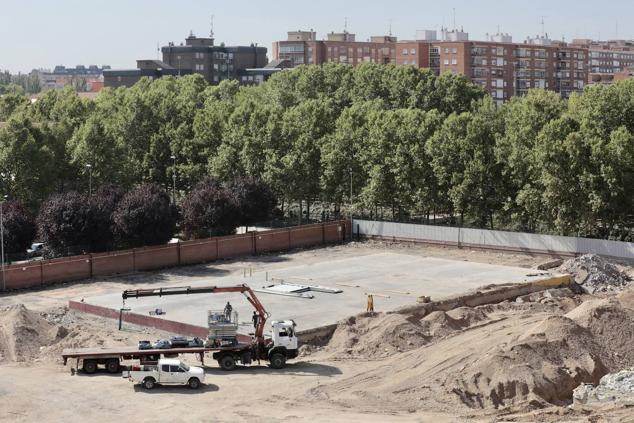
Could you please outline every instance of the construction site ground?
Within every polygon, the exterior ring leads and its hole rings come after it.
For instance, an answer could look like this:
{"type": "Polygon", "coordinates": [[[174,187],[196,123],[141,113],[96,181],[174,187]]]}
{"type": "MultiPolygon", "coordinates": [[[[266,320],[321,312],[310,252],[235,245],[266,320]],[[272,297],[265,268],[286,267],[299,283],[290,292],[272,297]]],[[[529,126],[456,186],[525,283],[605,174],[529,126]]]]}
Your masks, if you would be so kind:
{"type": "MultiPolygon", "coordinates": [[[[212,282],[220,277],[232,283],[243,281],[244,269],[251,267],[259,283],[267,270],[272,277],[309,277],[318,285],[333,285],[327,278],[340,272],[345,284],[362,286],[374,291],[407,290],[413,294],[376,300],[379,312],[415,302],[415,295],[445,296],[496,282],[521,282],[544,257],[460,249],[371,242],[346,245],[152,273],[121,276],[4,295],[0,299],[0,421],[78,422],[117,421],[217,421],[274,422],[307,420],[336,422],[501,421],[631,421],[632,409],[626,404],[608,404],[600,408],[571,406],[572,390],[579,381],[634,366],[634,352],[631,347],[634,331],[634,290],[595,296],[560,293],[486,306],[433,313],[424,317],[413,314],[359,314],[365,306],[363,288],[354,288],[355,302],[345,300],[343,314],[329,313],[332,319],[341,321],[332,338],[324,343],[302,347],[302,355],[282,370],[272,370],[264,364],[223,373],[214,362],[207,362],[207,384],[198,392],[182,387],[161,387],[148,392],[124,379],[104,373],[71,376],[70,367],[61,365],[61,349],[70,347],[129,346],[143,339],[156,339],[170,335],[126,324],[123,331],[116,331],[116,322],[64,309],[69,299],[108,298],[133,287],[168,286],[212,282]],[[421,290],[414,284],[418,277],[422,281],[421,290]]],[[[258,294],[264,305],[313,301],[327,304],[323,299],[306,300],[258,294]]],[[[181,305],[193,308],[191,313],[202,313],[216,305],[203,300],[181,305]]],[[[280,316],[308,320],[311,326],[314,306],[303,314],[280,316]]],[[[175,305],[158,304],[174,319],[175,305]]],[[[196,365],[194,357],[183,357],[189,364],[196,365]]],[[[219,307],[227,298],[220,296],[219,307]]]]}

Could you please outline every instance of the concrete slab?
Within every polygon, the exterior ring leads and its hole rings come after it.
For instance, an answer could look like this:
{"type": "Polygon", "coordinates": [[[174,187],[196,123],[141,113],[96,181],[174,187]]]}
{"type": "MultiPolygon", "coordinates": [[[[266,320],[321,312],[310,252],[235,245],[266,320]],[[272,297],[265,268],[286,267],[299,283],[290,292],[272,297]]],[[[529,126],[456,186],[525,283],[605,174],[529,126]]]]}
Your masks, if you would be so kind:
{"type": "MultiPolygon", "coordinates": [[[[536,271],[523,268],[435,258],[412,254],[389,252],[378,252],[373,254],[312,262],[308,264],[283,266],[269,272],[269,278],[311,278],[311,284],[340,288],[344,291],[339,294],[313,292],[314,299],[293,298],[263,293],[256,294],[274,319],[294,319],[298,324],[299,331],[334,323],[346,317],[365,311],[367,292],[380,293],[390,298],[374,297],[375,311],[389,311],[415,302],[418,296],[426,295],[435,300],[440,299],[486,285],[535,281],[541,277],[527,276],[536,271]]],[[[129,299],[126,304],[135,313],[146,314],[159,307],[168,313],[163,318],[206,327],[207,310],[222,309],[228,300],[237,311],[244,326],[240,331],[246,333],[251,329],[252,306],[240,294],[206,295],[129,299]]],[[[265,281],[265,272],[259,272],[245,279],[239,275],[217,276],[193,275],[176,286],[225,286],[246,283],[256,289],[272,283],[265,281]]],[[[118,309],[122,306],[121,291],[85,299],[87,303],[118,309]]]]}

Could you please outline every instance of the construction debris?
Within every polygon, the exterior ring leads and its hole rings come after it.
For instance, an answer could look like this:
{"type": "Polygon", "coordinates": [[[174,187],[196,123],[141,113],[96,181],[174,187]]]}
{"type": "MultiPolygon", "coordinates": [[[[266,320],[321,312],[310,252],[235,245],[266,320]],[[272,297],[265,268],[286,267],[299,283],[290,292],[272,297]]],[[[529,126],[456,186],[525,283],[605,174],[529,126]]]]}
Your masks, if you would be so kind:
{"type": "Polygon", "coordinates": [[[612,374],[608,374],[602,378],[598,386],[595,387],[591,384],[583,384],[574,390],[573,397],[575,404],[590,405],[598,405],[610,402],[626,402],[634,405],[634,368],[632,368],[612,374]]]}
{"type": "Polygon", "coordinates": [[[562,273],[568,273],[572,275],[576,283],[581,286],[584,291],[589,294],[619,291],[626,287],[630,284],[631,280],[629,276],[618,269],[615,265],[610,263],[598,255],[590,254],[568,260],[559,267],[558,271],[562,273]]]}

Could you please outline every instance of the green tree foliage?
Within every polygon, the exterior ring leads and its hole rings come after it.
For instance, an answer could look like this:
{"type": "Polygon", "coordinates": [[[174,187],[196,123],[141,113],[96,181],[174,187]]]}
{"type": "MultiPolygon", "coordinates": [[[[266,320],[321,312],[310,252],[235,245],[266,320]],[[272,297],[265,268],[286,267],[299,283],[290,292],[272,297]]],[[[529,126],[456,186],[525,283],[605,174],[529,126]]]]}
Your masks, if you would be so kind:
{"type": "MultiPolygon", "coordinates": [[[[94,100],[81,99],[71,88],[43,93],[33,104],[22,96],[30,89],[22,78],[0,72],[0,158],[0,190],[33,210],[50,195],[71,190],[88,192],[87,163],[92,165],[93,187],[115,184],[126,190],[147,182],[170,190],[176,175],[177,199],[184,199],[207,176],[216,177],[215,185],[230,186],[232,180],[247,178],[263,181],[275,195],[283,212],[286,204],[300,205],[300,220],[316,201],[338,213],[352,201],[356,214],[425,221],[433,214],[466,225],[631,240],[634,235],[634,167],[634,80],[588,87],[584,93],[563,101],[557,93],[537,89],[499,106],[478,86],[468,82],[463,76],[447,73],[436,77],[431,71],[409,66],[366,64],[355,66],[329,64],[321,66],[302,66],[276,74],[260,86],[242,87],[234,80],[209,87],[200,75],[142,80],[132,88],[106,89],[94,100]]],[[[232,228],[215,232],[218,225],[212,215],[202,220],[200,232],[193,223],[187,230],[189,236],[231,232],[232,228]]],[[[210,197],[221,207],[230,202],[219,186],[210,197]]],[[[131,243],[159,242],[147,234],[131,243]]]]}
{"type": "Polygon", "coordinates": [[[191,239],[234,234],[239,223],[240,217],[240,210],[230,191],[217,179],[209,177],[198,183],[185,199],[182,206],[182,227],[186,238],[191,239]]]}
{"type": "Polygon", "coordinates": [[[124,195],[122,199],[118,202],[112,218],[114,225],[114,232],[120,244],[126,247],[136,247],[165,244],[172,238],[175,230],[175,214],[171,206],[169,197],[165,190],[155,184],[147,183],[141,185],[124,195]]]}
{"type": "Polygon", "coordinates": [[[124,193],[122,189],[113,185],[102,185],[89,200],[91,205],[92,221],[92,230],[90,240],[91,252],[100,252],[112,250],[116,247],[114,220],[114,213],[120,201],[123,197],[124,193]]]}
{"type": "Polygon", "coordinates": [[[3,218],[3,224],[4,246],[5,254],[24,254],[33,241],[37,232],[37,228],[34,217],[28,209],[19,201],[10,201],[2,204],[3,218]]]}

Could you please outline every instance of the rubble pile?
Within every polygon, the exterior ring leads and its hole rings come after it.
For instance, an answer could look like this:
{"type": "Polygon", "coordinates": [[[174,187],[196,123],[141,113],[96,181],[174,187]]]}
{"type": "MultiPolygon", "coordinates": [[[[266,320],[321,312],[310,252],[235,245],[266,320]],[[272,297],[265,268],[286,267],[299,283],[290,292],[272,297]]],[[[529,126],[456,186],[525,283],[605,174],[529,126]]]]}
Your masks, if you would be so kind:
{"type": "Polygon", "coordinates": [[[574,403],[586,405],[599,404],[618,401],[623,402],[634,403],[634,367],[617,373],[608,374],[604,376],[597,387],[590,384],[584,384],[575,389],[573,395],[574,403]]]}
{"type": "Polygon", "coordinates": [[[571,274],[578,285],[580,285],[585,292],[590,294],[620,291],[629,285],[631,281],[628,275],[620,271],[615,265],[608,262],[599,256],[593,254],[589,254],[568,260],[559,267],[559,272],[571,274]]]}

